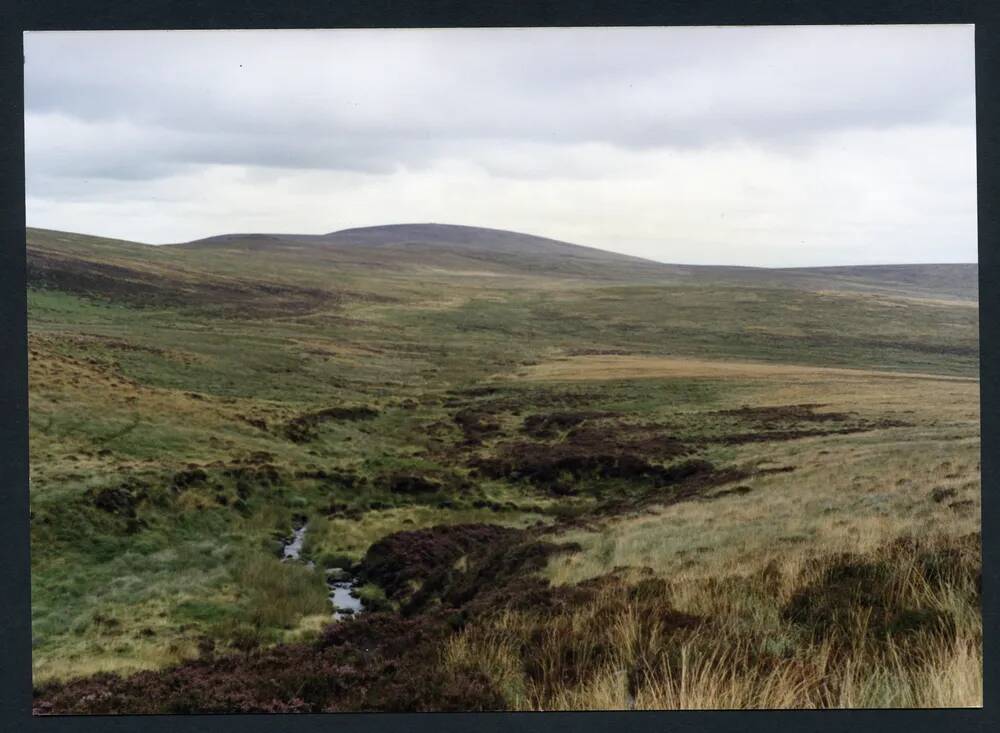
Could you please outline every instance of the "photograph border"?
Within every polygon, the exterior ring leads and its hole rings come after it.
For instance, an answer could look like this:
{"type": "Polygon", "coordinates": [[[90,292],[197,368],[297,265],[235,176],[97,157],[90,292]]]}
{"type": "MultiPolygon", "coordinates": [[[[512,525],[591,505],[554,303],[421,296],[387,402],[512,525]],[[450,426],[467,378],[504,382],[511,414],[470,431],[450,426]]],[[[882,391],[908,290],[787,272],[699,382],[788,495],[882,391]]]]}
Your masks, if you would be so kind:
{"type": "Polygon", "coordinates": [[[1000,476],[1000,168],[1000,4],[990,0],[909,0],[879,4],[864,0],[549,0],[545,2],[369,0],[296,0],[220,0],[185,2],[138,0],[93,3],[56,0],[40,3],[18,0],[0,8],[0,91],[3,137],[0,148],[4,176],[0,177],[0,305],[0,352],[4,376],[0,384],[0,467],[4,483],[0,498],[0,533],[6,544],[0,576],[0,730],[21,731],[164,731],[321,731],[336,725],[339,731],[582,731],[745,730],[860,731],[898,727],[912,733],[947,729],[951,733],[1000,729],[997,711],[1000,676],[998,640],[1000,576],[1000,544],[997,537],[999,499],[995,494],[1000,476]],[[348,713],[321,715],[32,716],[28,467],[28,417],[22,32],[33,30],[76,30],[277,28],[617,26],[895,24],[948,23],[975,24],[977,134],[983,562],[984,702],[983,709],[893,710],[478,713],[348,713]]]}

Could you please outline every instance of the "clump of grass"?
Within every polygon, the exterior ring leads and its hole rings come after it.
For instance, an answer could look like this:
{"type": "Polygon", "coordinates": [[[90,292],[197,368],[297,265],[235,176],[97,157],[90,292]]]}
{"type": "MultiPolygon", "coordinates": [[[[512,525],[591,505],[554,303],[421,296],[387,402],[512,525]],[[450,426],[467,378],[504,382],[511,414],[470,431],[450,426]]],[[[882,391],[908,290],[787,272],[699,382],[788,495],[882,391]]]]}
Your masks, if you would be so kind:
{"type": "Polygon", "coordinates": [[[245,589],[249,620],[257,628],[275,627],[290,629],[304,616],[325,612],[328,606],[327,591],[322,573],[291,563],[283,563],[278,559],[262,554],[254,554],[236,567],[235,578],[239,588],[245,589]]]}
{"type": "Polygon", "coordinates": [[[442,664],[451,669],[472,669],[485,672],[510,707],[515,710],[530,709],[532,700],[529,694],[529,682],[526,676],[520,648],[521,632],[523,628],[523,619],[520,614],[505,610],[492,620],[491,624],[475,632],[457,634],[447,640],[442,650],[442,664]]]}

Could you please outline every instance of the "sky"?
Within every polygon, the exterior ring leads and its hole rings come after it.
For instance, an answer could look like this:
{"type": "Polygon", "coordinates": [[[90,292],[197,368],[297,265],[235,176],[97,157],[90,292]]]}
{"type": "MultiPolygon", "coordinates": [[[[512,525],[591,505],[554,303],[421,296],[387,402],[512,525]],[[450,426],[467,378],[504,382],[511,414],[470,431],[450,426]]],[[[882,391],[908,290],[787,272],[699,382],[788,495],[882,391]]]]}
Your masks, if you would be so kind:
{"type": "Polygon", "coordinates": [[[788,266],[977,261],[974,63],[973,25],[939,26],[231,31],[31,32],[25,34],[25,120],[27,225],[162,244],[233,232],[323,233],[353,227],[420,221],[509,229],[674,263],[788,266]]]}

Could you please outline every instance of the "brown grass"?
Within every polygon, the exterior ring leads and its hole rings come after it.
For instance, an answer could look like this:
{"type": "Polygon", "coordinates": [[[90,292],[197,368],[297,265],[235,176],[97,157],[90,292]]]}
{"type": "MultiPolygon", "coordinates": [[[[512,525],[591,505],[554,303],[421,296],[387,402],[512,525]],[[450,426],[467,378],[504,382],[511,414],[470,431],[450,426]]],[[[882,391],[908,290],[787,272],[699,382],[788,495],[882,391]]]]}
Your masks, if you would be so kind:
{"type": "Polygon", "coordinates": [[[485,673],[514,710],[586,709],[710,709],[885,707],[974,707],[982,705],[982,633],[977,590],[978,545],[974,539],[941,538],[886,545],[856,556],[832,555],[805,565],[775,563],[747,577],[688,579],[666,582],[627,576],[605,585],[592,602],[561,616],[544,618],[535,613],[506,611],[451,638],[441,655],[444,665],[467,666],[485,673]],[[869,565],[882,580],[874,587],[862,581],[856,599],[838,585],[832,590],[852,598],[834,623],[824,621],[831,581],[869,565]],[[788,615],[802,596],[818,600],[819,616],[802,618],[788,615]]]}

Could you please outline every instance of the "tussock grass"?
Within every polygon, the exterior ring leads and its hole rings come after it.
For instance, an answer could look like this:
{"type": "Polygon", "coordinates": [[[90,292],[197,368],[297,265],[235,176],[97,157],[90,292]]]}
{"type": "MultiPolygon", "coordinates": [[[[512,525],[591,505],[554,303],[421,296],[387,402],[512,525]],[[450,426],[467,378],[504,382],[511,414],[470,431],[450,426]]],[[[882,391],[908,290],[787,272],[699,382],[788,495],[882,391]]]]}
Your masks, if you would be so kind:
{"type": "Polygon", "coordinates": [[[266,555],[254,555],[238,565],[235,575],[238,587],[245,589],[246,598],[249,608],[249,619],[255,627],[271,627],[292,628],[304,616],[323,613],[329,609],[327,597],[328,593],[322,573],[297,564],[287,563],[266,555]]]}
{"type": "Polygon", "coordinates": [[[442,653],[443,664],[476,668],[488,676],[514,710],[595,709],[715,709],[883,707],[973,707],[982,705],[982,629],[979,611],[979,548],[977,536],[899,541],[859,554],[833,554],[807,562],[774,563],[750,575],[665,581],[651,577],[610,576],[593,601],[556,617],[506,610],[450,639],[442,653]]]}

